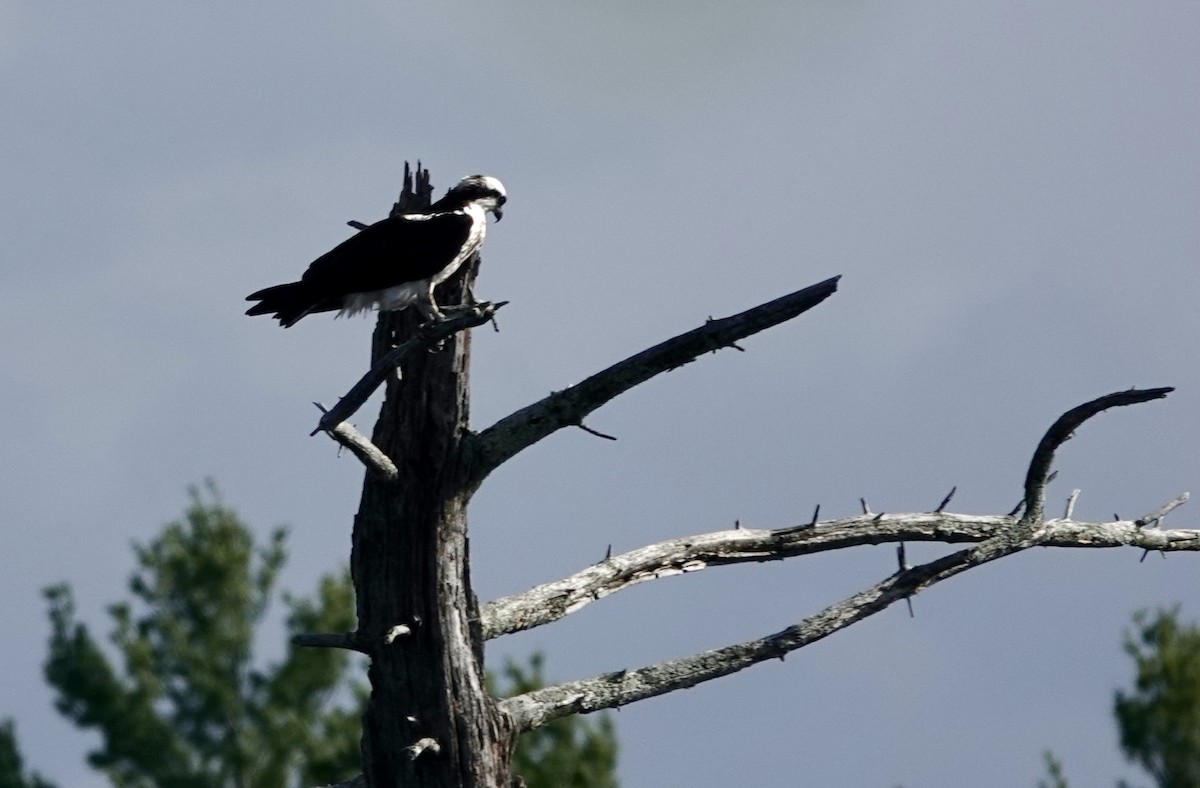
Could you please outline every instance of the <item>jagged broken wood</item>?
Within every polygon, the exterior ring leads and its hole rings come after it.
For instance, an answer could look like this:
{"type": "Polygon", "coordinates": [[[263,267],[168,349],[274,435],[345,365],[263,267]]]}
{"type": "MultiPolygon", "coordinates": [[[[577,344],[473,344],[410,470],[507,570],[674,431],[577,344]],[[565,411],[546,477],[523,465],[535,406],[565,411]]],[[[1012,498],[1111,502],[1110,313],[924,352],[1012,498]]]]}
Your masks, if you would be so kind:
{"type": "Polygon", "coordinates": [[[433,754],[440,753],[441,748],[435,739],[428,737],[424,737],[404,749],[410,759],[414,760],[427,751],[433,754]]]}

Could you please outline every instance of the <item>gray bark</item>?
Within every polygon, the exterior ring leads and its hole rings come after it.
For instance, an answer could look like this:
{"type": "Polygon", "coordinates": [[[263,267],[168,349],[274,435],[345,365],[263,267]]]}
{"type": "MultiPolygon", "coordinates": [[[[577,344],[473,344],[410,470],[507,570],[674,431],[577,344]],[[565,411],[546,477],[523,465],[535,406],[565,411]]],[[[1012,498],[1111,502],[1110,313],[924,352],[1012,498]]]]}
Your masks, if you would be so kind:
{"type": "MultiPolygon", "coordinates": [[[[509,764],[514,737],[512,726],[485,690],[477,602],[471,589],[467,529],[467,473],[463,442],[468,434],[470,334],[463,331],[445,339],[442,351],[409,353],[401,362],[400,374],[388,376],[385,398],[371,441],[393,463],[395,474],[367,473],[353,529],[351,566],[357,601],[358,629],[352,639],[372,657],[369,672],[371,696],[365,717],[362,750],[364,775],[367,786],[398,786],[491,788],[509,784],[509,764]]],[[[411,309],[400,313],[381,312],[373,339],[372,366],[390,352],[394,342],[416,335],[419,319],[411,309]]],[[[478,267],[470,264],[443,286],[442,303],[459,304],[478,267]]],[[[399,208],[410,209],[429,205],[428,175],[418,171],[418,183],[407,185],[399,208]]]]}

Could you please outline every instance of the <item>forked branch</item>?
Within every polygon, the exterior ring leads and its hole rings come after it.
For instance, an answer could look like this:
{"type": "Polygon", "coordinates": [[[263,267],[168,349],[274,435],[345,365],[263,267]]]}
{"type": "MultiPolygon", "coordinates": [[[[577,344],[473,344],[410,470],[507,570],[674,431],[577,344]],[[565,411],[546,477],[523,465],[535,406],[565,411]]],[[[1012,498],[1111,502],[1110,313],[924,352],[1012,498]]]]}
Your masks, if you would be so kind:
{"type": "Polygon", "coordinates": [[[766,637],[628,671],[621,671],[533,691],[504,701],[500,707],[512,717],[517,730],[531,730],[561,716],[616,707],[731,674],[770,658],[778,658],[823,638],[961,572],[1037,545],[1086,546],[1157,545],[1167,549],[1200,550],[1200,531],[1148,531],[1144,526],[1187,499],[1184,495],[1137,520],[1098,524],[1043,519],[1044,496],[1055,449],[1083,422],[1107,408],[1162,398],[1172,389],[1117,392],[1070,409],[1052,425],[1037,446],[1026,476],[1024,517],[972,518],[944,513],[945,500],[933,513],[905,515],[874,514],[864,501],[862,517],[824,523],[815,522],[777,531],[752,531],[740,529],[654,545],[605,561],[571,578],[489,605],[483,614],[485,632],[490,635],[527,628],[561,617],[605,594],[655,577],[700,569],[711,564],[766,560],[860,544],[888,541],[980,541],[974,546],[910,569],[900,557],[900,569],[885,580],[790,627],[766,637]]]}
{"type": "MultiPolygon", "coordinates": [[[[369,439],[349,423],[341,421],[326,431],[330,437],[352,453],[362,462],[367,469],[386,481],[393,482],[398,478],[398,471],[393,461],[369,439]]],[[[319,403],[314,403],[323,413],[328,411],[319,403]]]]}
{"type": "Polygon", "coordinates": [[[685,365],[704,353],[733,345],[737,341],[795,317],[819,304],[836,291],[839,276],[827,280],[729,317],[709,321],[703,326],[675,337],[626,359],[565,390],[557,392],[502,419],[473,438],[475,463],[472,472],[473,485],[477,486],[493,470],[516,454],[561,428],[581,425],[586,416],[618,395],[659,374],[685,365]]]}
{"type": "Polygon", "coordinates": [[[479,326],[492,320],[497,310],[508,302],[484,303],[468,307],[456,308],[445,320],[422,327],[420,333],[397,346],[377,363],[331,408],[325,410],[312,436],[322,431],[331,432],[337,426],[351,417],[395,370],[406,357],[416,352],[431,349],[447,338],[460,331],[479,326]]]}
{"type": "MultiPolygon", "coordinates": [[[[493,638],[554,622],[606,596],[647,581],[695,572],[711,567],[776,560],[863,545],[911,542],[938,542],[953,544],[985,541],[1018,525],[1015,517],[926,512],[865,515],[775,529],[737,529],[694,535],[657,543],[608,558],[570,576],[488,603],[481,611],[484,638],[493,638]]],[[[1200,530],[1157,530],[1140,527],[1141,519],[1095,523],[1069,520],[1047,520],[1043,546],[1067,548],[1113,548],[1127,546],[1156,551],[1200,551],[1200,530]]]]}
{"type": "Polygon", "coordinates": [[[954,543],[979,542],[1040,525],[1043,544],[1060,547],[1105,547],[1136,546],[1148,551],[1200,550],[1200,530],[1148,531],[1143,528],[1188,500],[1187,492],[1137,520],[1091,523],[1065,518],[1042,523],[1044,496],[1054,452],[1083,422],[1107,408],[1164,398],[1173,388],[1133,389],[1102,396],[1067,411],[1052,424],[1036,447],[1026,475],[1025,500],[1030,502],[1024,517],[959,515],[943,511],[955,491],[946,496],[934,512],[903,514],[874,514],[862,499],[862,516],[818,522],[819,505],[809,523],[772,530],[743,528],[680,538],[654,544],[604,560],[569,577],[488,603],[480,612],[485,639],[552,623],[611,593],[649,580],[701,570],[709,566],[774,560],[861,545],[914,541],[954,543]]]}
{"type": "Polygon", "coordinates": [[[617,707],[728,675],[769,659],[778,658],[826,637],[956,574],[1038,544],[1036,539],[1014,540],[1002,533],[976,546],[894,574],[883,581],[781,631],[762,638],[632,670],[618,671],[587,679],[548,687],[501,701],[500,708],[511,715],[518,731],[536,729],[559,717],[617,707]]]}

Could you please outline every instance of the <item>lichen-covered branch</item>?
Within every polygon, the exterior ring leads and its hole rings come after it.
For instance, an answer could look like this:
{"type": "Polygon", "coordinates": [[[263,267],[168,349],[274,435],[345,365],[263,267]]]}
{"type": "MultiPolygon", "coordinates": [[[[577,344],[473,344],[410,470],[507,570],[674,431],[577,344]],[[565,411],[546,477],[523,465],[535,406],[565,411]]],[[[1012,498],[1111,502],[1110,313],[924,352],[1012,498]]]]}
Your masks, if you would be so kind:
{"type": "Polygon", "coordinates": [[[501,710],[509,714],[517,731],[531,730],[563,716],[617,707],[691,686],[739,671],[765,660],[778,658],[826,637],[958,573],[1039,544],[1039,538],[1030,527],[1021,527],[1003,531],[973,548],[956,552],[925,564],[898,572],[883,581],[781,631],[762,638],[632,670],[624,670],[535,690],[500,702],[501,710]]]}
{"type": "MultiPolygon", "coordinates": [[[[484,635],[488,639],[554,622],[601,598],[646,581],[698,571],[712,566],[769,561],[863,545],[909,542],[942,542],[948,544],[985,541],[1017,526],[1016,517],[926,512],[871,514],[777,529],[737,529],[694,535],[657,543],[605,559],[570,576],[487,604],[481,612],[484,635]]],[[[1110,548],[1127,546],[1156,551],[1200,551],[1200,530],[1160,530],[1141,527],[1141,519],[1095,523],[1071,520],[1046,520],[1043,545],[1064,548],[1110,548]]]]}
{"type": "Polygon", "coordinates": [[[661,373],[685,365],[704,353],[732,346],[736,341],[793,318],[819,304],[836,291],[839,276],[827,280],[729,317],[709,321],[699,328],[686,332],[626,359],[565,390],[557,392],[502,419],[472,438],[473,457],[472,480],[476,486],[494,469],[519,452],[563,427],[580,426],[587,415],[617,396],[661,373]]]}

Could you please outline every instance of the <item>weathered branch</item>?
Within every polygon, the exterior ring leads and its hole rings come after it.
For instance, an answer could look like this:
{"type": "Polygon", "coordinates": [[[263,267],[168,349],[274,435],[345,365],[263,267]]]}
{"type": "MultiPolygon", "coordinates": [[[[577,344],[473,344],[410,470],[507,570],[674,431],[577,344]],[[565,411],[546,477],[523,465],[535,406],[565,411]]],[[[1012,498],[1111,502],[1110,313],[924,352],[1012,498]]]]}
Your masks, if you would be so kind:
{"type": "MultiPolygon", "coordinates": [[[[398,471],[393,461],[364,435],[348,422],[342,421],[325,431],[331,438],[350,451],[371,471],[385,481],[394,482],[398,477],[398,471]]],[[[327,409],[320,403],[314,403],[323,413],[328,413],[327,409]]]]}
{"type": "Polygon", "coordinates": [[[472,438],[474,452],[473,481],[476,486],[494,469],[513,456],[559,429],[569,426],[581,426],[586,416],[618,395],[659,374],[689,363],[704,353],[731,346],[736,341],[793,318],[819,304],[836,291],[839,276],[827,280],[729,317],[706,322],[703,326],[675,337],[626,359],[565,390],[557,392],[502,419],[472,438]]]}
{"type": "Polygon", "coordinates": [[[1074,489],[1069,496],[1067,501],[1062,519],[1068,520],[1072,519],[1076,502],[1081,492],[1081,489],[1074,489]]]}
{"type": "Polygon", "coordinates": [[[381,359],[333,407],[325,411],[312,435],[322,431],[331,432],[360,408],[389,375],[393,374],[402,361],[413,353],[434,348],[441,342],[460,331],[481,325],[493,319],[495,312],[508,302],[482,303],[471,307],[454,308],[443,321],[423,326],[418,334],[399,345],[381,359]]]}
{"type": "Polygon", "coordinates": [[[1165,515],[1187,502],[1190,496],[1186,492],[1134,521],[1138,527],[1143,527],[1149,524],[1156,524],[1160,522],[1165,515]]]}
{"type": "Polygon", "coordinates": [[[1030,462],[1025,482],[1024,511],[1023,521],[1036,523],[1042,519],[1044,512],[1045,488],[1047,484],[1055,451],[1060,445],[1071,438],[1075,429],[1088,419],[1109,408],[1135,404],[1163,398],[1173,391],[1172,386],[1145,390],[1131,389],[1106,395],[1080,405],[1068,411],[1058,418],[1041,439],[1030,462]]]}
{"type": "Polygon", "coordinates": [[[1040,542],[1028,526],[1000,533],[971,549],[960,551],[919,566],[896,573],[883,581],[792,626],[766,637],[629,671],[622,671],[539,689],[501,702],[500,707],[511,716],[517,731],[532,730],[560,717],[615,707],[685,688],[733,673],[772,658],[783,659],[786,654],[824,638],[926,588],[966,570],[1031,547],[1040,542]]]}
{"type": "MultiPolygon", "coordinates": [[[[1016,521],[1016,510],[1005,517],[973,517],[942,512],[957,489],[952,489],[934,513],[900,514],[873,513],[865,498],[860,498],[862,517],[817,523],[818,506],[810,523],[776,530],[739,529],[661,542],[604,561],[572,576],[487,604],[480,613],[486,639],[535,627],[561,618],[602,597],[645,580],[703,569],[711,565],[772,560],[864,544],[910,541],[970,542],[991,539],[1000,533],[999,529],[1042,524],[1045,486],[1054,475],[1050,470],[1055,449],[1071,437],[1072,431],[1088,419],[1106,409],[1165,397],[1173,388],[1124,391],[1106,395],[1075,407],[1058,418],[1039,442],[1030,464],[1025,482],[1024,517],[1016,521]]],[[[1043,535],[1046,543],[1066,547],[1109,547],[1133,545],[1149,549],[1200,549],[1198,532],[1183,531],[1175,540],[1162,540],[1163,532],[1147,537],[1140,528],[1188,500],[1185,494],[1138,520],[1096,524],[1070,521],[1071,510],[1043,535]]]]}
{"type": "MultiPolygon", "coordinates": [[[[491,638],[536,627],[558,620],[603,597],[646,581],[698,571],[713,566],[770,561],[863,545],[905,542],[941,542],[949,544],[985,541],[1016,527],[1018,520],[1005,516],[979,516],[938,512],[902,514],[865,515],[770,530],[742,528],[689,536],[654,544],[608,558],[568,577],[487,604],[481,612],[484,637],[491,638]]],[[[1096,523],[1064,520],[1048,520],[1042,545],[1065,548],[1111,548],[1129,546],[1150,550],[1177,551],[1200,551],[1200,530],[1147,530],[1134,520],[1096,523]]]]}

